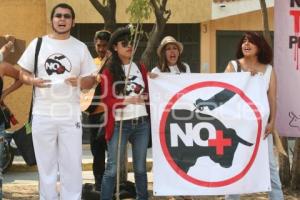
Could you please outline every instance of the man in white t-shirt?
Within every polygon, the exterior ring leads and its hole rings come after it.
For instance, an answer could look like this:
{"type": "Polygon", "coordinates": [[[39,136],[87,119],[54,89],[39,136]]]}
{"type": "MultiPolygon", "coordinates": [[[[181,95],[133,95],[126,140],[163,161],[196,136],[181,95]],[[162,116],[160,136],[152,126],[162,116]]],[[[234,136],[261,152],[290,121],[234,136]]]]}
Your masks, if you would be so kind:
{"type": "Polygon", "coordinates": [[[95,84],[95,76],[91,75],[96,71],[96,67],[86,45],[70,35],[71,29],[74,25],[75,14],[73,9],[69,4],[62,3],[55,6],[51,13],[51,23],[53,31],[49,34],[42,37],[42,42],[38,58],[36,74],[34,76],[34,65],[35,51],[37,43],[37,38],[31,42],[17,63],[21,67],[20,78],[25,84],[34,85],[34,95],[32,127],[32,131],[33,141],[38,168],[40,183],[40,199],[51,200],[59,199],[66,200],[81,200],[82,179],[81,170],[82,140],[82,130],[80,116],[80,89],[89,89],[95,84]],[[58,194],[56,186],[58,179],[58,174],[60,183],[60,195],[58,194]]]}

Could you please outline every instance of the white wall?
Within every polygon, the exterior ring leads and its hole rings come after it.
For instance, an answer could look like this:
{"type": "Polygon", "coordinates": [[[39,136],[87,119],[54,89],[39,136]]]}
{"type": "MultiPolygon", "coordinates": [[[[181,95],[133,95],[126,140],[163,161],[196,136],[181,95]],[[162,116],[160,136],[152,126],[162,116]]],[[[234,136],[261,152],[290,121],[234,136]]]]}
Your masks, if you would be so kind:
{"type": "MultiPolygon", "coordinates": [[[[239,14],[253,11],[258,10],[260,9],[260,5],[259,0],[236,0],[234,1],[230,1],[228,2],[224,1],[224,3],[212,3],[212,19],[217,19],[225,17],[239,14]]],[[[268,7],[273,7],[274,5],[274,0],[266,0],[267,6],[268,7]]]]}

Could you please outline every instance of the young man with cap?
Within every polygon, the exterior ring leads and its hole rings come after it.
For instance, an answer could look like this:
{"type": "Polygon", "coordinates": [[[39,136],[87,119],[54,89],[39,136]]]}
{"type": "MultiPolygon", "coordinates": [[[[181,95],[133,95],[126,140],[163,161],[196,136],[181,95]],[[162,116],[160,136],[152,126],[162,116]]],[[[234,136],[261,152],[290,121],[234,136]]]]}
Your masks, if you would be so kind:
{"type": "Polygon", "coordinates": [[[81,158],[82,154],[82,132],[80,116],[80,89],[89,89],[95,84],[95,76],[91,75],[96,71],[96,67],[86,45],[70,35],[71,28],[75,25],[75,14],[73,9],[69,4],[61,3],[52,8],[51,17],[52,32],[44,37],[43,35],[37,65],[37,73],[34,75],[34,68],[35,52],[37,44],[37,38],[31,42],[17,63],[21,66],[20,79],[26,84],[34,86],[34,94],[32,128],[32,134],[40,181],[39,186],[41,200],[54,200],[58,199],[65,200],[81,200],[82,180],[81,158]],[[56,185],[58,180],[58,173],[60,184],[60,195],[58,194],[56,185]]]}
{"type": "MultiPolygon", "coordinates": [[[[118,139],[121,136],[120,152],[124,152],[128,141],[132,144],[133,165],[137,195],[135,199],[144,200],[148,199],[146,165],[146,157],[150,131],[148,113],[146,107],[147,98],[143,95],[148,93],[147,74],[146,68],[142,65],[139,68],[134,62],[130,63],[133,51],[131,43],[131,35],[130,28],[123,27],[116,30],[112,35],[109,45],[112,56],[102,74],[101,79],[101,94],[106,94],[103,98],[103,102],[107,107],[107,123],[105,127],[105,137],[107,142],[108,154],[107,163],[102,182],[101,191],[101,200],[109,200],[113,199],[114,187],[116,182],[117,166],[117,161],[118,139]],[[127,75],[128,81],[126,87],[124,82],[127,75]],[[120,131],[120,126],[121,120],[123,124],[121,134],[120,131]]],[[[120,163],[124,163],[124,154],[120,153],[120,163]]]]}

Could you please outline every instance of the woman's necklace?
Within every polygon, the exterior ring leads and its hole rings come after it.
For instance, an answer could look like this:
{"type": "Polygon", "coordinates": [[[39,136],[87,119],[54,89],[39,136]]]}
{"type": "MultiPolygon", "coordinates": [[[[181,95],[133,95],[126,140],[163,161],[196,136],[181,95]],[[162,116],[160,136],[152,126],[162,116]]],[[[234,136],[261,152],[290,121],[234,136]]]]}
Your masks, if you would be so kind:
{"type": "Polygon", "coordinates": [[[244,65],[243,69],[248,72],[255,72],[255,74],[262,75],[264,74],[265,70],[263,71],[261,71],[260,67],[259,62],[256,62],[250,65],[250,64],[245,62],[244,65]]]}

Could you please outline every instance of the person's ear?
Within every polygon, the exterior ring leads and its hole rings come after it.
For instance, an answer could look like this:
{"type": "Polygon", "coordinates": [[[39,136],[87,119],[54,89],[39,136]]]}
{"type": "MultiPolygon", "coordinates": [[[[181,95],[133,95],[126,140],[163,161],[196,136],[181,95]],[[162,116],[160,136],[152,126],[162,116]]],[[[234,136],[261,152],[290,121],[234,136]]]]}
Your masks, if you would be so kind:
{"type": "Polygon", "coordinates": [[[113,45],[114,50],[117,51],[117,45],[113,45]]]}

